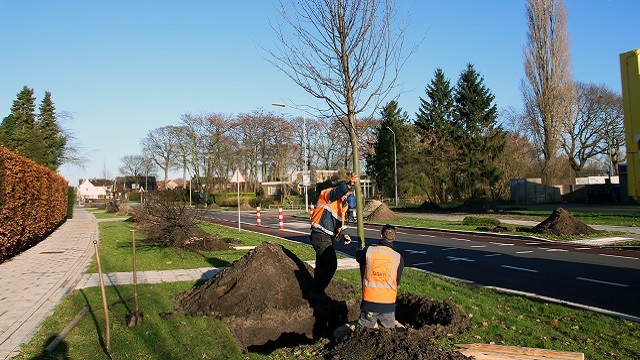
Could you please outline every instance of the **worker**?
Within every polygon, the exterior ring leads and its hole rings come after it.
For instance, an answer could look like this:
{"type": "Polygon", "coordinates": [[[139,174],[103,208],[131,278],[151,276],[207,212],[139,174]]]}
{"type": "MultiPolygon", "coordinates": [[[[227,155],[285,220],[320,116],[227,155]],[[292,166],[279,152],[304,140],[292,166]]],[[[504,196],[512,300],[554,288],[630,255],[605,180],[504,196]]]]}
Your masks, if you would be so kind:
{"type": "Polygon", "coordinates": [[[316,254],[316,262],[314,272],[314,289],[310,292],[310,296],[320,300],[324,300],[328,299],[325,293],[326,288],[330,282],[337,268],[337,259],[335,250],[333,244],[334,241],[342,241],[346,244],[351,243],[351,238],[343,230],[347,208],[346,200],[356,180],[355,176],[351,176],[350,180],[342,183],[333,188],[326,189],[321,192],[316,205],[311,215],[311,227],[310,242],[314,249],[316,254]]]}
{"type": "Polygon", "coordinates": [[[351,222],[355,222],[357,220],[356,217],[356,208],[357,204],[355,195],[352,193],[350,193],[347,198],[348,210],[347,221],[351,222]]]}
{"type": "Polygon", "coordinates": [[[356,251],[356,261],[361,264],[362,278],[362,294],[361,311],[357,325],[369,328],[378,328],[378,323],[385,328],[395,329],[395,314],[397,291],[404,267],[403,257],[393,249],[393,242],[396,237],[396,230],[394,226],[387,224],[382,227],[378,245],[367,246],[363,249],[356,251]]]}

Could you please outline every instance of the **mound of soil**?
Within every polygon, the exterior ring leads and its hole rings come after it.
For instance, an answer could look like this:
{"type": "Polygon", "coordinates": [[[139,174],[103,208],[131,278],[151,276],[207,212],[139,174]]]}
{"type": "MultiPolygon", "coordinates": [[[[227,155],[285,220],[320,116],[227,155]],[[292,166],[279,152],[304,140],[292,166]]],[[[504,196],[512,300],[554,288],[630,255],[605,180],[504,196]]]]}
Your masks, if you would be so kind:
{"type": "MultiPolygon", "coordinates": [[[[328,298],[318,300],[308,295],[313,286],[312,268],[280,245],[268,241],[252,250],[208,281],[177,296],[174,300],[177,312],[197,316],[213,315],[221,319],[229,328],[242,348],[263,353],[268,353],[278,348],[293,347],[304,347],[322,338],[331,338],[334,329],[348,322],[356,320],[359,314],[360,298],[360,287],[332,281],[326,291],[328,298]]],[[[414,295],[403,295],[398,297],[397,320],[406,322],[411,330],[406,332],[387,332],[391,335],[383,340],[388,353],[404,354],[427,349],[429,338],[467,330],[470,321],[456,308],[446,303],[439,303],[414,295]]],[[[346,342],[345,352],[349,348],[348,341],[359,341],[364,344],[373,342],[373,338],[365,339],[366,335],[379,337],[374,331],[355,332],[346,342]]],[[[369,357],[340,356],[342,345],[338,344],[334,358],[380,359],[379,354],[369,357]]],[[[431,351],[418,357],[410,356],[405,358],[439,359],[442,357],[426,357],[437,352],[431,351]]]]}
{"type": "Polygon", "coordinates": [[[247,204],[241,204],[240,206],[240,210],[243,211],[251,211],[255,210],[254,208],[247,204]]]}
{"type": "Polygon", "coordinates": [[[426,339],[418,332],[412,329],[391,331],[386,329],[377,329],[357,328],[354,332],[343,340],[327,353],[327,357],[335,360],[342,359],[406,359],[441,360],[472,359],[465,356],[461,353],[450,349],[442,349],[430,339],[426,339]]]}
{"type": "Polygon", "coordinates": [[[557,236],[568,235],[590,235],[596,233],[596,230],[585,224],[579,221],[568,211],[562,208],[556,208],[549,217],[542,222],[531,229],[532,232],[538,234],[552,234],[557,236]]]}
{"type": "Polygon", "coordinates": [[[461,205],[451,209],[456,212],[469,213],[492,213],[496,211],[495,207],[490,204],[485,198],[474,197],[467,200],[461,205]]]}
{"type": "Polygon", "coordinates": [[[391,210],[382,202],[378,207],[365,218],[365,220],[370,221],[376,221],[380,222],[387,221],[393,221],[401,218],[391,210]]]}
{"type": "Polygon", "coordinates": [[[377,200],[371,200],[371,201],[367,203],[363,210],[363,211],[370,212],[371,212],[377,209],[377,208],[383,203],[377,200]]]}
{"type": "Polygon", "coordinates": [[[440,212],[444,210],[443,208],[438,205],[438,204],[427,201],[426,201],[417,208],[418,211],[433,212],[440,212]]]}

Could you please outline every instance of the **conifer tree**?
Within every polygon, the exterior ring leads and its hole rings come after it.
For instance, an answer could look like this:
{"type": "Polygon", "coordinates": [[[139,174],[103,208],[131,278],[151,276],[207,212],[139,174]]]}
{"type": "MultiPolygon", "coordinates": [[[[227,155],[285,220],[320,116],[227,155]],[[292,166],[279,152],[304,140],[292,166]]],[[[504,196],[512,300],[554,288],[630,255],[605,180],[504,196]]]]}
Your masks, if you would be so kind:
{"type": "Polygon", "coordinates": [[[420,98],[421,104],[416,117],[415,123],[420,139],[420,157],[424,163],[421,170],[430,181],[427,187],[426,192],[431,200],[445,204],[450,196],[446,195],[451,192],[451,179],[455,166],[459,143],[454,141],[455,135],[460,132],[455,128],[457,124],[453,119],[454,101],[452,88],[442,69],[438,68],[435,72],[432,80],[425,90],[428,99],[420,98]]]}
{"type": "Polygon", "coordinates": [[[11,109],[10,119],[11,123],[7,123],[9,129],[13,127],[13,130],[9,130],[8,137],[8,142],[12,147],[9,149],[16,151],[26,157],[31,158],[29,151],[31,147],[30,140],[33,136],[36,118],[35,111],[35,99],[33,90],[24,85],[22,90],[17,94],[17,98],[13,102],[11,109]]]}
{"type": "Polygon", "coordinates": [[[460,191],[459,195],[462,199],[481,193],[489,196],[492,188],[500,179],[502,175],[496,164],[498,158],[504,150],[506,133],[497,123],[497,107],[493,102],[495,97],[483,83],[483,78],[477,73],[472,64],[468,64],[466,69],[462,72],[456,85],[455,94],[454,120],[458,123],[458,129],[462,130],[460,137],[455,139],[462,147],[462,152],[459,158],[463,164],[454,175],[454,182],[460,191]]]}
{"type": "Polygon", "coordinates": [[[377,135],[377,139],[374,145],[374,153],[367,158],[368,170],[377,183],[378,190],[382,192],[385,196],[393,198],[395,195],[395,168],[402,169],[402,164],[398,162],[394,163],[394,132],[396,137],[395,142],[396,159],[401,159],[406,145],[406,125],[408,121],[408,116],[398,105],[397,101],[390,101],[380,112],[382,118],[380,124],[376,130],[377,135]]]}
{"type": "Polygon", "coordinates": [[[51,99],[51,93],[47,91],[40,105],[37,120],[37,129],[41,142],[44,147],[40,155],[41,159],[39,163],[55,171],[62,163],[67,140],[58,124],[54,104],[51,99]]]}

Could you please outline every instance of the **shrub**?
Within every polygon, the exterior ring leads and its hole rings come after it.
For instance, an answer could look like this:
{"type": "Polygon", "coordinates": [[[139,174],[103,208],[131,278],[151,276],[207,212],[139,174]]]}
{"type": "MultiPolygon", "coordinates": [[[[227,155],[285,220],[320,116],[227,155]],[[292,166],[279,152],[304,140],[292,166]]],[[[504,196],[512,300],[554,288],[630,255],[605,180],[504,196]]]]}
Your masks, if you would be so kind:
{"type": "Polygon", "coordinates": [[[488,217],[466,216],[463,220],[463,224],[466,225],[487,226],[496,226],[500,225],[500,220],[493,218],[488,217]]]}
{"type": "Polygon", "coordinates": [[[68,187],[67,198],[67,213],[66,218],[70,220],[73,216],[73,210],[75,203],[75,187],[68,187]]]}

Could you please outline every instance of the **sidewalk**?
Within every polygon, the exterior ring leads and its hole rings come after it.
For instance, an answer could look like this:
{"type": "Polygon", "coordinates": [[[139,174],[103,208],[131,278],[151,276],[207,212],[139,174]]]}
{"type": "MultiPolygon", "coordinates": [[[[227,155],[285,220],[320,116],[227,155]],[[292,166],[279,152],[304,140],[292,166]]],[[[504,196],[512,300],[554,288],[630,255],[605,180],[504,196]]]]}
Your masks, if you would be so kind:
{"type": "Polygon", "coordinates": [[[28,342],[39,328],[42,321],[51,314],[62,298],[74,289],[76,284],[93,257],[94,251],[93,241],[98,239],[98,228],[96,218],[86,210],[74,208],[74,218],[68,220],[45,240],[34,247],[0,265],[0,359],[7,359],[19,354],[20,345],[28,342]]]}

